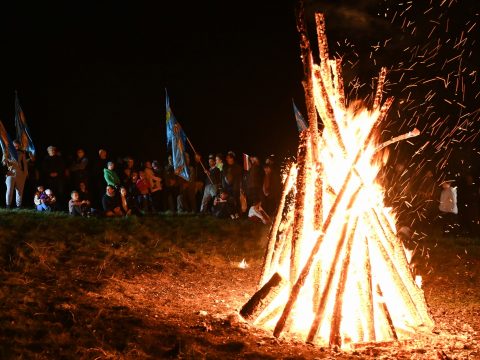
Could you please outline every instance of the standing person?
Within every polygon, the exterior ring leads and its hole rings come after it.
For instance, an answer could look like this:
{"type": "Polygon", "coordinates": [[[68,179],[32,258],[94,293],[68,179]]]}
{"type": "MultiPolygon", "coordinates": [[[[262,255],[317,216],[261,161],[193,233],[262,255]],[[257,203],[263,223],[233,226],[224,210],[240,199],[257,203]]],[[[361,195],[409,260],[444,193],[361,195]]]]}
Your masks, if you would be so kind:
{"type": "Polygon", "coordinates": [[[20,142],[14,139],[13,143],[18,155],[17,161],[13,160],[4,160],[6,167],[7,165],[6,181],[5,179],[6,187],[6,206],[8,209],[12,208],[13,196],[14,190],[16,195],[16,204],[17,208],[21,208],[23,197],[23,193],[26,179],[28,175],[28,165],[26,157],[26,153],[20,147],[20,142]]]}
{"type": "Polygon", "coordinates": [[[159,212],[164,210],[163,204],[164,192],[163,177],[162,179],[163,174],[161,169],[160,164],[156,159],[152,163],[152,167],[153,173],[151,186],[152,198],[152,204],[155,211],[159,212]]]}
{"type": "Polygon", "coordinates": [[[194,159],[195,161],[193,166],[195,171],[196,178],[195,187],[195,210],[197,211],[201,208],[201,204],[205,186],[207,179],[206,173],[204,169],[205,169],[202,163],[202,156],[196,152],[194,159]]]}
{"type": "Polygon", "coordinates": [[[439,203],[440,216],[442,224],[442,234],[444,235],[451,234],[455,235],[456,231],[457,223],[457,216],[458,212],[457,201],[457,188],[450,185],[453,180],[448,180],[441,183],[442,189],[440,196],[440,205],[439,203]]]}
{"type": "Polygon", "coordinates": [[[88,168],[88,158],[86,158],[84,150],[80,148],[76,152],[76,157],[70,167],[70,171],[71,177],[73,184],[72,184],[75,189],[78,189],[80,182],[84,182],[84,183],[88,184],[89,177],[88,168]]]}
{"type": "Polygon", "coordinates": [[[226,158],[226,163],[223,167],[223,172],[222,187],[229,193],[235,204],[235,217],[238,218],[241,211],[240,206],[240,192],[243,172],[242,168],[235,160],[235,153],[232,151],[228,151],[226,158]]]}
{"type": "Polygon", "coordinates": [[[139,171],[138,175],[139,177],[136,182],[136,186],[138,190],[138,203],[142,212],[146,213],[151,213],[151,201],[150,188],[150,184],[146,176],[144,171],[139,171]]]}
{"type": "Polygon", "coordinates": [[[270,166],[267,162],[264,166],[264,175],[262,189],[262,201],[263,207],[265,211],[269,216],[273,216],[277,208],[280,196],[281,196],[281,182],[280,175],[274,171],[271,165],[270,166]]]}
{"type": "Polygon", "coordinates": [[[90,188],[92,192],[92,196],[94,200],[94,207],[100,209],[102,205],[101,203],[101,199],[104,193],[105,186],[104,173],[104,169],[107,168],[108,159],[107,156],[107,151],[104,149],[99,149],[98,156],[93,163],[91,169],[91,179],[90,188]]]}
{"type": "Polygon", "coordinates": [[[179,192],[179,178],[176,174],[173,165],[173,160],[172,155],[168,155],[168,162],[164,170],[164,177],[165,182],[164,193],[164,209],[171,212],[176,212],[177,208],[177,199],[179,192]]]}
{"type": "Polygon", "coordinates": [[[210,154],[208,159],[209,169],[205,171],[208,172],[209,177],[208,175],[205,179],[206,184],[205,185],[203,196],[201,204],[200,211],[202,214],[209,213],[211,209],[213,199],[215,199],[218,193],[218,189],[221,187],[222,177],[220,169],[216,165],[216,159],[214,155],[210,154]]]}
{"type": "Polygon", "coordinates": [[[177,213],[190,212],[194,213],[196,210],[195,191],[196,193],[196,176],[194,167],[190,164],[190,157],[188,153],[185,153],[185,165],[189,168],[190,177],[188,181],[184,179],[179,177],[180,193],[177,198],[177,213]]]}
{"type": "Polygon", "coordinates": [[[64,161],[62,157],[58,153],[57,148],[53,146],[49,146],[47,149],[48,155],[43,161],[42,167],[43,171],[44,180],[46,187],[50,188],[57,197],[59,203],[61,208],[66,207],[62,204],[66,204],[65,191],[66,169],[64,161]]]}
{"type": "Polygon", "coordinates": [[[106,184],[112,186],[117,189],[120,185],[121,183],[119,178],[117,174],[114,169],[115,167],[115,163],[111,161],[110,160],[107,164],[107,168],[104,169],[104,177],[106,184]]]}
{"type": "Polygon", "coordinates": [[[250,158],[251,162],[251,166],[249,171],[248,171],[246,184],[248,205],[249,208],[258,203],[262,199],[261,195],[263,182],[263,170],[261,167],[259,159],[257,156],[251,156],[250,158]]]}

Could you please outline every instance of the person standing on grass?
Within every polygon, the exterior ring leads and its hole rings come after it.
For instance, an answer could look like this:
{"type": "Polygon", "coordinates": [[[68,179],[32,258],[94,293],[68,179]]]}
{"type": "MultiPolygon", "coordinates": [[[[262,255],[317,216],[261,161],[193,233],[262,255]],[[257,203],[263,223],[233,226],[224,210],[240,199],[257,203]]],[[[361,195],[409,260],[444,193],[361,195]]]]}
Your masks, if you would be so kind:
{"type": "Polygon", "coordinates": [[[28,175],[28,165],[26,157],[26,153],[20,147],[20,142],[14,139],[13,143],[18,155],[17,161],[8,159],[4,161],[7,167],[6,182],[6,206],[8,209],[12,208],[13,197],[14,191],[16,195],[16,204],[17,208],[21,208],[23,197],[23,193],[26,179],[28,175]]]}
{"type": "Polygon", "coordinates": [[[448,180],[441,183],[442,189],[440,196],[440,202],[439,207],[442,226],[442,232],[444,236],[448,234],[456,235],[456,228],[458,227],[457,220],[458,209],[457,204],[457,188],[451,186],[452,180],[448,180]]]}
{"type": "Polygon", "coordinates": [[[114,162],[110,161],[107,164],[107,168],[104,169],[104,177],[106,184],[115,187],[113,188],[118,188],[120,185],[120,180],[117,174],[114,170],[115,166],[114,162]]]}
{"type": "Polygon", "coordinates": [[[222,178],[220,169],[216,165],[216,159],[214,155],[210,154],[208,159],[209,169],[205,171],[210,175],[205,178],[205,185],[200,211],[203,214],[209,213],[212,205],[213,200],[217,195],[218,190],[221,185],[222,178]]]}
{"type": "Polygon", "coordinates": [[[52,191],[57,197],[62,207],[65,198],[65,182],[67,174],[65,164],[63,159],[58,152],[56,147],[50,145],[47,149],[48,155],[43,161],[43,174],[45,183],[47,188],[51,189],[52,191]]]}

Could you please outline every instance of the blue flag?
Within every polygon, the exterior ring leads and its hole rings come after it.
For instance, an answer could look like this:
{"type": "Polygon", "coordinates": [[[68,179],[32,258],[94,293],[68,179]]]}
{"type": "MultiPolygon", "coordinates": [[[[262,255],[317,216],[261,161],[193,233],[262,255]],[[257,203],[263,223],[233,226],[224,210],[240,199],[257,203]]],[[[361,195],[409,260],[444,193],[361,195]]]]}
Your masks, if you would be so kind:
{"type": "Polygon", "coordinates": [[[35,148],[27,125],[25,116],[20,104],[17,92],[15,92],[15,117],[16,135],[17,141],[19,141],[21,145],[21,149],[32,153],[32,155],[35,155],[35,148]]]}
{"type": "Polygon", "coordinates": [[[171,146],[172,150],[172,157],[174,170],[177,175],[188,181],[190,180],[190,175],[188,166],[186,165],[185,154],[185,148],[186,136],[183,130],[173,114],[170,107],[168,94],[166,90],[166,117],[167,139],[167,149],[171,146]]]}
{"type": "Polygon", "coordinates": [[[307,129],[308,126],[307,125],[304,119],[304,118],[296,106],[293,100],[292,100],[294,112],[298,129],[299,132],[303,132],[302,131],[307,129]]]}
{"type": "Polygon", "coordinates": [[[18,161],[18,155],[16,150],[2,122],[0,120],[0,146],[3,154],[2,161],[8,160],[11,161],[18,161]]]}

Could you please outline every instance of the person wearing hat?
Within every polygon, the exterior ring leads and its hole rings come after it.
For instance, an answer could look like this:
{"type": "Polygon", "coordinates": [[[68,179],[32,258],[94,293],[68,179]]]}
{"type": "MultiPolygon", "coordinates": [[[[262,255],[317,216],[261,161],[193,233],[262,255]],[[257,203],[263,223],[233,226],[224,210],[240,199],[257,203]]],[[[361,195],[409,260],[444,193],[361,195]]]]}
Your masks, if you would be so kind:
{"type": "Polygon", "coordinates": [[[220,169],[216,165],[216,158],[213,154],[209,154],[208,161],[209,169],[205,171],[210,175],[205,178],[205,186],[201,203],[200,212],[204,214],[210,211],[212,201],[217,195],[218,190],[221,184],[221,173],[220,169]]]}
{"type": "Polygon", "coordinates": [[[442,232],[444,236],[449,234],[451,235],[455,235],[457,225],[457,216],[458,212],[457,201],[457,187],[451,187],[453,180],[446,180],[441,183],[442,190],[440,196],[440,202],[439,206],[440,216],[442,224],[442,232]]]}

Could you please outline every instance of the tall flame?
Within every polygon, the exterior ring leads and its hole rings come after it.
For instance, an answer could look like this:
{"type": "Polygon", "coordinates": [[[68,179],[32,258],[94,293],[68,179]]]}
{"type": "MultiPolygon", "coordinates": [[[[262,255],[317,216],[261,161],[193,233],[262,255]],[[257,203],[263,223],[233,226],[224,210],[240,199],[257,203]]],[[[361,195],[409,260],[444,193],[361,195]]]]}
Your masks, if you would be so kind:
{"type": "MultiPolygon", "coordinates": [[[[309,51],[306,93],[308,102],[313,102],[324,125],[321,135],[311,118],[310,127],[301,133],[297,164],[291,165],[285,180],[281,204],[271,230],[260,286],[265,288],[276,275],[282,278],[277,290],[259,314],[255,315],[254,324],[271,330],[279,337],[284,331],[301,336],[304,340],[324,345],[348,347],[352,343],[388,341],[406,338],[418,331],[429,331],[433,326],[422,291],[411,273],[403,245],[396,234],[394,215],[384,204],[384,190],[376,180],[381,164],[377,139],[379,125],[393,102],[392,97],[382,103],[382,93],[386,70],[381,70],[372,108],[368,108],[360,101],[353,101],[346,107],[340,61],[328,59],[323,14],[316,14],[321,63],[315,65],[309,51]]],[[[405,136],[415,136],[419,132],[413,131],[405,136]]]]}

